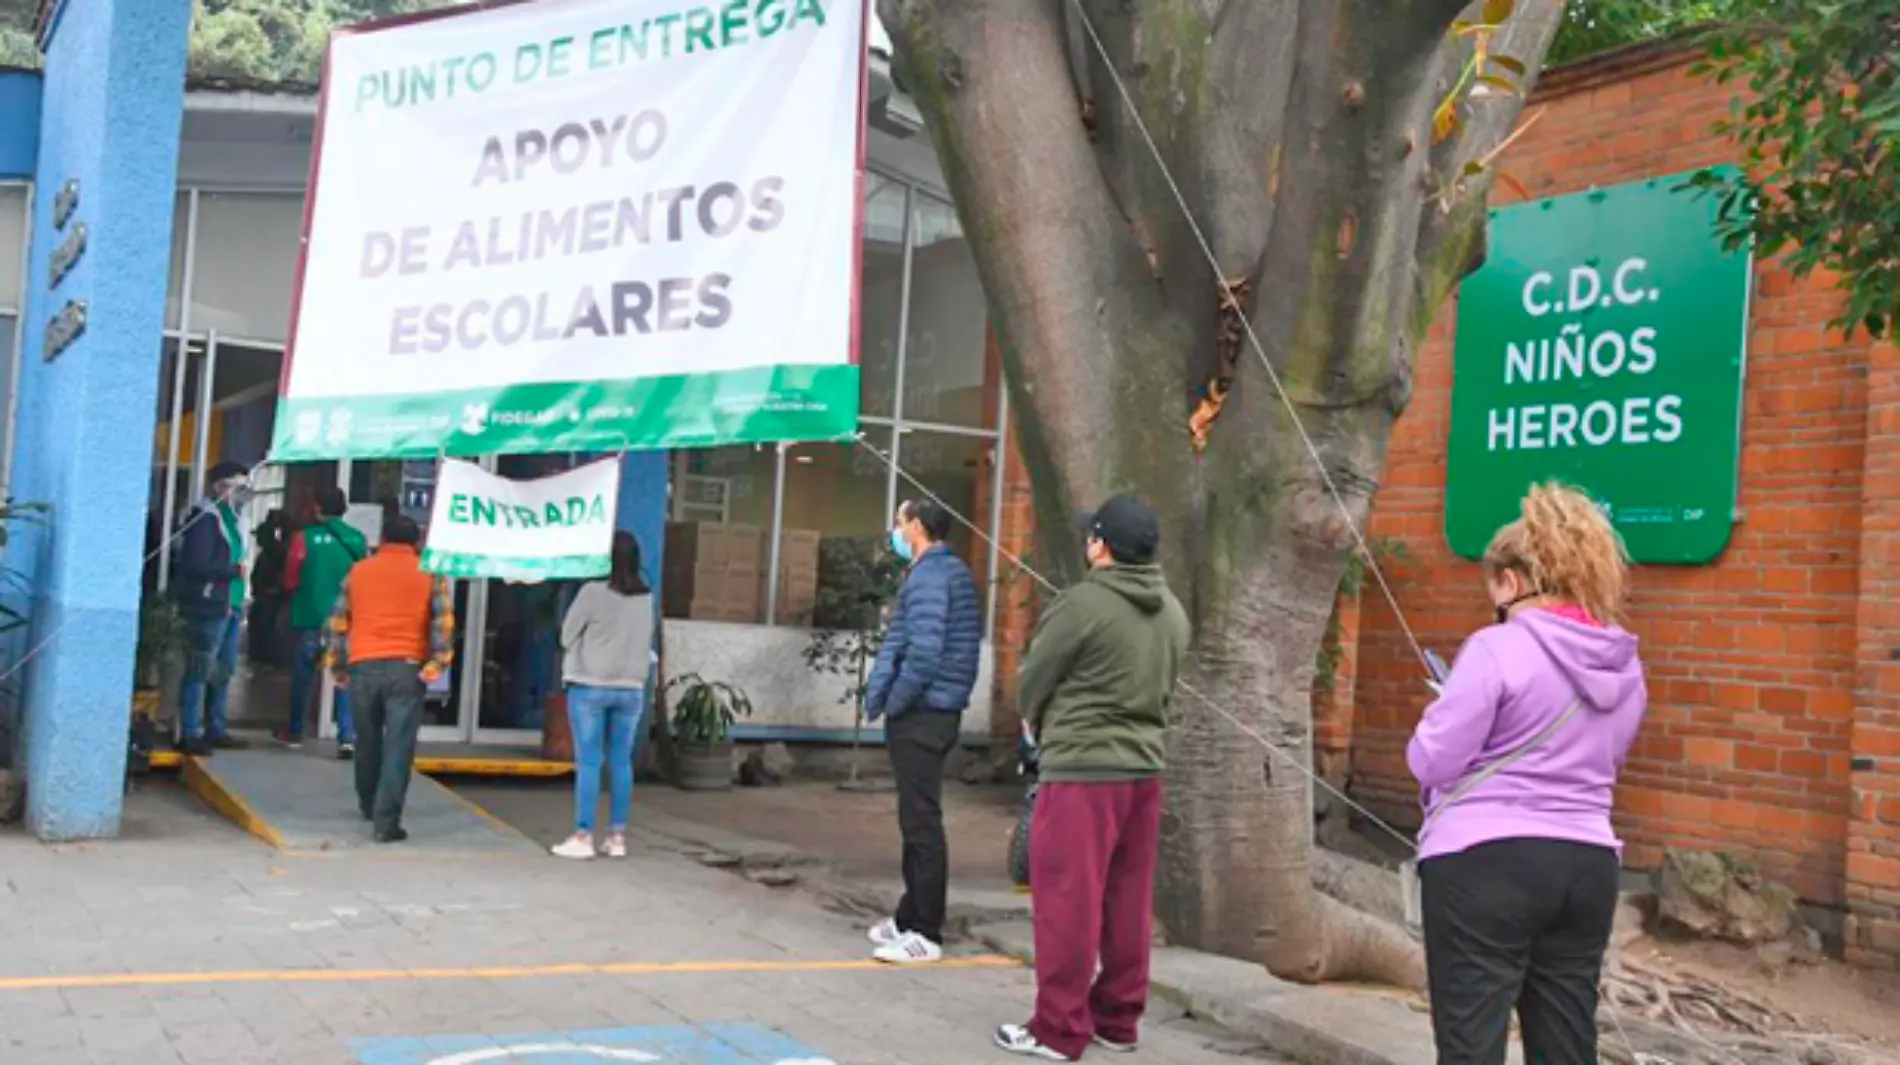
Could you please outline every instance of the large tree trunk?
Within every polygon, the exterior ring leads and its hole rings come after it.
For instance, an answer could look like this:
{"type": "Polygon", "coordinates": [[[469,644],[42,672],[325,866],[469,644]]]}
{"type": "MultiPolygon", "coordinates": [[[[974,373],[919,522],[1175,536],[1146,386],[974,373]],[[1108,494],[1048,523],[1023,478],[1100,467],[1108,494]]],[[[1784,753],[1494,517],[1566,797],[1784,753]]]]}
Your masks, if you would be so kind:
{"type": "MultiPolygon", "coordinates": [[[[1412,349],[1430,315],[1479,249],[1487,173],[1464,174],[1512,128],[1523,100],[1506,94],[1468,103],[1457,135],[1434,144],[1432,115],[1464,63],[1471,42],[1447,36],[1462,4],[1453,0],[879,0],[879,10],[898,49],[903,81],[922,105],[981,272],[1000,337],[1047,556],[1073,569],[1079,559],[1071,515],[1117,490],[1138,492],[1163,516],[1165,563],[1195,622],[1195,643],[1172,734],[1158,915],[1177,942],[1261,961],[1284,978],[1421,981],[1419,952],[1402,931],[1312,891],[1309,694],[1314,662],[1344,566],[1382,470],[1390,426],[1409,396],[1412,349]],[[1199,449],[1190,442],[1190,416],[1212,395],[1217,416],[1199,449]],[[1242,337],[1241,315],[1257,334],[1286,394],[1242,337]],[[1153,138],[1173,183],[1157,164],[1137,118],[1153,138]],[[1241,300],[1223,310],[1223,277],[1241,300]],[[1181,205],[1204,227],[1205,247],[1181,205]]],[[[1561,4],[1528,0],[1491,45],[1526,66],[1525,92],[1556,27],[1561,4]]]]}

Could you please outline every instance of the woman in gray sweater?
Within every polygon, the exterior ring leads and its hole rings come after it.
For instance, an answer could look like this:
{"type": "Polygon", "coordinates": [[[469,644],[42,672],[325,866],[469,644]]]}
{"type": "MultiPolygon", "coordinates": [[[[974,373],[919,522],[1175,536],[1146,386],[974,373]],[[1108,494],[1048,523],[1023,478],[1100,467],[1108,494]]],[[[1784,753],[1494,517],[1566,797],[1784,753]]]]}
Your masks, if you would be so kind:
{"type": "Polygon", "coordinates": [[[645,714],[654,622],[652,595],[641,574],[639,546],[631,532],[615,532],[609,579],[583,585],[565,616],[562,632],[566,701],[575,749],[575,833],[551,850],[558,857],[586,860],[600,853],[616,858],[626,857],[625,835],[633,785],[632,751],[645,714]],[[604,757],[610,772],[610,829],[605,844],[597,848],[594,828],[600,793],[601,763],[604,757]]]}

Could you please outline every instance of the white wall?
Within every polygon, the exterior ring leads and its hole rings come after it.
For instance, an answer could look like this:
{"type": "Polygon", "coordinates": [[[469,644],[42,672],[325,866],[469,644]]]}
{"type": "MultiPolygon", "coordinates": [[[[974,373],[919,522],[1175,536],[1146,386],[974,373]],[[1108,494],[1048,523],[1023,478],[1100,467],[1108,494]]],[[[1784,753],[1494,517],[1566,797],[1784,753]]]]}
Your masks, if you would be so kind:
{"type": "MultiPolygon", "coordinates": [[[[818,673],[806,664],[803,653],[811,638],[809,630],[669,619],[663,623],[668,676],[697,673],[706,678],[734,684],[747,693],[755,708],[749,725],[783,733],[788,738],[808,738],[812,732],[845,733],[853,728],[855,707],[840,700],[846,686],[844,678],[818,673]]],[[[971,708],[963,715],[962,728],[966,741],[989,742],[993,661],[991,647],[985,643],[971,708]]]]}

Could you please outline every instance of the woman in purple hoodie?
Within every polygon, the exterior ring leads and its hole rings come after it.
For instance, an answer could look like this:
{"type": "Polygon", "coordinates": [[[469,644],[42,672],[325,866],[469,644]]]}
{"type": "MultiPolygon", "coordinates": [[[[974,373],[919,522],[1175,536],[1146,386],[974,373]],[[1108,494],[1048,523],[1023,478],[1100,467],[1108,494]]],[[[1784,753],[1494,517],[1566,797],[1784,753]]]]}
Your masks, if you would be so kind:
{"type": "Polygon", "coordinates": [[[1617,775],[1646,711],[1646,689],[1635,637],[1619,626],[1628,572],[1621,537],[1586,495],[1558,484],[1533,486],[1521,505],[1521,517],[1499,531],[1484,554],[1482,568],[1497,623],[1470,636],[1408,746],[1408,764],[1422,786],[1426,819],[1421,833],[1419,874],[1433,1022],[1440,1065],[1503,1065],[1513,1009],[1520,1019],[1526,1061],[1538,1065],[1595,1065],[1599,975],[1618,899],[1621,846],[1610,821],[1617,775]]]}

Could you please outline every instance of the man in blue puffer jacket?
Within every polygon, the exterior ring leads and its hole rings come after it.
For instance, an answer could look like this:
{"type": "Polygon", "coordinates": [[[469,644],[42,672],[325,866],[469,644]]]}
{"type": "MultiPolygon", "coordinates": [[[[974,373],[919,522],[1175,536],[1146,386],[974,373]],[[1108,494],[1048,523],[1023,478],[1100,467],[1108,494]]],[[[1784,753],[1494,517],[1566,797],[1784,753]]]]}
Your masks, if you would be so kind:
{"type": "Polygon", "coordinates": [[[940,961],[948,888],[948,853],[941,808],[942,783],[948,758],[957,745],[961,719],[978,676],[983,625],[976,584],[967,565],[944,543],[952,529],[952,514],[941,504],[926,500],[906,503],[896,512],[891,547],[911,565],[868,683],[866,705],[869,718],[887,717],[887,743],[896,779],[905,893],[894,916],[871,929],[876,959],[897,965],[940,961]]]}

